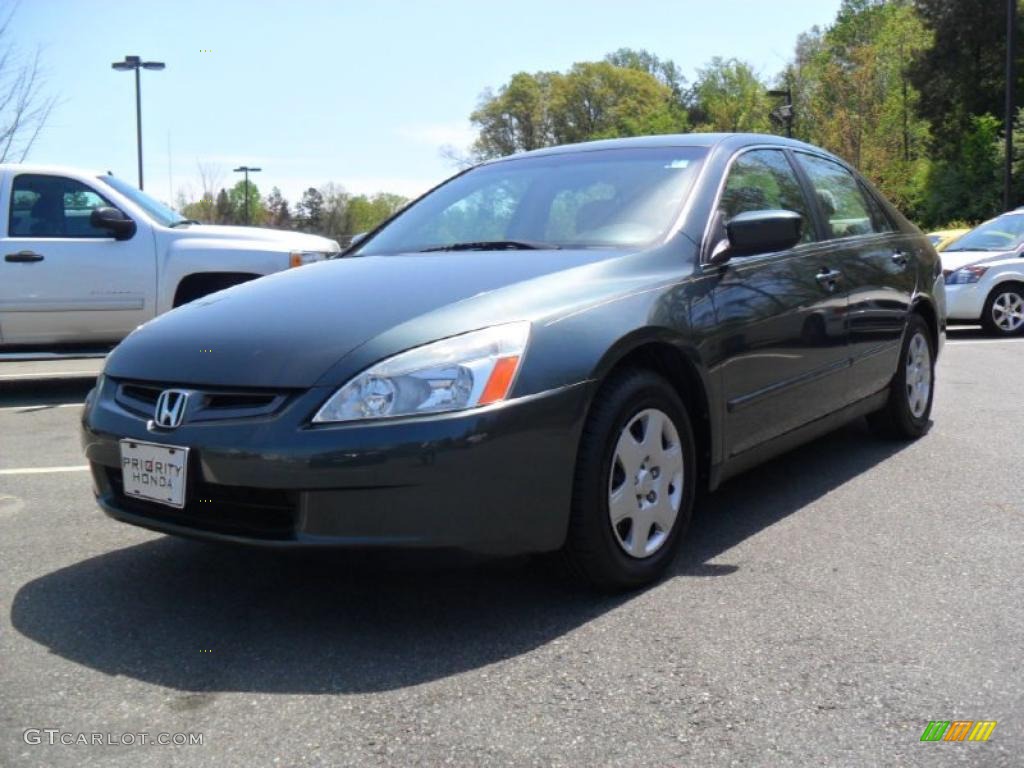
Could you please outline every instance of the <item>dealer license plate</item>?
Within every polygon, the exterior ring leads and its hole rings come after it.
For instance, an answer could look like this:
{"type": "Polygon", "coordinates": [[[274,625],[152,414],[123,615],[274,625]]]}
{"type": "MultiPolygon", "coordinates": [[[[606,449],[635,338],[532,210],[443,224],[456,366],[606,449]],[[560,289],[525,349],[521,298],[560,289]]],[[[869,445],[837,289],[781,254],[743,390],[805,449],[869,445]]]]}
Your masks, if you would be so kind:
{"type": "Polygon", "coordinates": [[[188,448],[162,445],[123,438],[120,442],[124,495],[180,508],[185,507],[185,500],[188,448]]]}

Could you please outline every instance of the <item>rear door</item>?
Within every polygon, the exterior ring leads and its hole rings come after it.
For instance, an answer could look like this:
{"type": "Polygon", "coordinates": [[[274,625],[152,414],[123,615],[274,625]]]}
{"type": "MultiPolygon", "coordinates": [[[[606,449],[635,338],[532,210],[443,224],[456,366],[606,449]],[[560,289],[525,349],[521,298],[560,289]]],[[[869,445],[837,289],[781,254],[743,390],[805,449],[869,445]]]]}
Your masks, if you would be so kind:
{"type": "Polygon", "coordinates": [[[902,334],[916,282],[914,266],[918,261],[915,249],[920,247],[915,237],[898,232],[881,205],[850,170],[827,158],[798,151],[793,154],[809,180],[820,209],[825,239],[833,245],[836,259],[849,287],[848,322],[852,365],[849,383],[851,399],[859,399],[875,393],[887,386],[896,368],[902,334]]]}
{"type": "Polygon", "coordinates": [[[138,230],[130,240],[118,241],[90,224],[90,214],[95,208],[113,205],[100,192],[79,180],[59,175],[35,173],[10,174],[4,203],[8,220],[0,248],[0,336],[5,344],[99,343],[117,341],[153,315],[156,278],[155,251],[151,232],[145,222],[137,220],[138,230]]]}
{"type": "Polygon", "coordinates": [[[799,213],[804,221],[803,241],[790,250],[732,259],[722,267],[713,295],[719,331],[721,379],[725,402],[724,429],[729,458],[825,415],[843,405],[849,363],[845,317],[847,303],[845,283],[829,245],[821,242],[812,208],[788,154],[779,148],[748,150],[734,159],[719,198],[716,227],[720,233],[710,238],[712,245],[724,235],[724,222],[744,211],[783,209],[799,213]]]}

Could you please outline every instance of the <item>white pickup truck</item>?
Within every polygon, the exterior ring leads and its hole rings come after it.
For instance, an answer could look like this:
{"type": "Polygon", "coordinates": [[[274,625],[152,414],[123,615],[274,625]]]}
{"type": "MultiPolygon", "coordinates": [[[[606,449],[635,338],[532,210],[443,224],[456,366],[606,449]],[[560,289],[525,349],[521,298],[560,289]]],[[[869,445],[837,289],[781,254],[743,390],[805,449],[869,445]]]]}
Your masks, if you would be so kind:
{"type": "Polygon", "coordinates": [[[326,258],[340,250],[338,242],[314,235],[257,228],[204,225],[188,220],[118,177],[60,167],[0,164],[0,353],[59,345],[103,345],[117,342],[142,323],[174,307],[226,287],[295,266],[326,258]]]}

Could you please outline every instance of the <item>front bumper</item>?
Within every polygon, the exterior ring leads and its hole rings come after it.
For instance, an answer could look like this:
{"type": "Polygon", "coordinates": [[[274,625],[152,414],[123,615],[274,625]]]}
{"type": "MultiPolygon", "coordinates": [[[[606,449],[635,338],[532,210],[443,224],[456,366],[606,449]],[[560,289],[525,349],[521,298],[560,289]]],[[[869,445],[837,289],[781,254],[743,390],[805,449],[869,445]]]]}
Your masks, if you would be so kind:
{"type": "Polygon", "coordinates": [[[118,382],[105,377],[89,399],[83,415],[82,443],[92,471],[98,504],[115,519],[171,534],[268,546],[433,547],[502,554],[556,550],[563,543],[567,526],[576,449],[591,387],[585,383],[466,412],[372,423],[310,426],[309,418],[331,391],[318,387],[292,396],[282,410],[270,417],[190,423],[170,432],[149,432],[144,419],[113,398],[118,382]],[[126,497],[121,489],[119,440],[123,437],[191,448],[184,510],[126,497]]]}
{"type": "Polygon", "coordinates": [[[945,285],[947,313],[947,318],[951,320],[976,322],[980,319],[987,296],[987,290],[979,283],[958,284],[949,284],[945,285]]]}

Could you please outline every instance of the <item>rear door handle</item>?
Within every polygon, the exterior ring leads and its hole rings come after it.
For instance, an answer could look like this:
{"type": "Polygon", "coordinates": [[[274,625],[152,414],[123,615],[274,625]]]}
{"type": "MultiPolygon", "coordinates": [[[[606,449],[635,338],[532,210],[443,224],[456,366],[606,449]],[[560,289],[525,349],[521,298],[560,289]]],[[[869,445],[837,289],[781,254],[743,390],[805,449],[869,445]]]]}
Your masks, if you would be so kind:
{"type": "Polygon", "coordinates": [[[908,255],[904,252],[897,250],[891,255],[891,259],[893,263],[901,267],[905,267],[908,263],[909,259],[908,255]]]}
{"type": "Polygon", "coordinates": [[[837,283],[842,277],[842,273],[837,270],[828,269],[823,267],[816,277],[817,281],[830,293],[836,291],[837,283]]]}
{"type": "Polygon", "coordinates": [[[45,257],[42,255],[28,250],[24,250],[14,253],[10,253],[5,256],[5,261],[10,262],[21,262],[25,263],[42,261],[45,257]]]}

